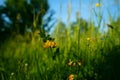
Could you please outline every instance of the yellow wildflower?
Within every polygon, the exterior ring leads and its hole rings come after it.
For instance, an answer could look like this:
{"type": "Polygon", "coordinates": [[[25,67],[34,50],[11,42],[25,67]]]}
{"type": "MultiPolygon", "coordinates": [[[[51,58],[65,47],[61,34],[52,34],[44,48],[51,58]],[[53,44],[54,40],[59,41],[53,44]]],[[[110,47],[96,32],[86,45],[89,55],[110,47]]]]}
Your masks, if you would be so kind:
{"type": "Polygon", "coordinates": [[[78,62],[78,65],[81,66],[83,64],[80,62],[78,62]]]}
{"type": "Polygon", "coordinates": [[[55,48],[56,47],[56,43],[52,41],[47,40],[44,44],[43,47],[46,48],[55,48]]]}
{"type": "Polygon", "coordinates": [[[70,74],[68,78],[70,79],[68,80],[73,80],[74,79],[74,75],[72,74],[70,74]]]}
{"type": "Polygon", "coordinates": [[[55,42],[51,42],[51,46],[49,47],[54,48],[56,47],[56,43],[55,42]]]}
{"type": "Polygon", "coordinates": [[[73,61],[69,61],[68,66],[71,66],[73,63],[73,61]]]}
{"type": "Polygon", "coordinates": [[[48,48],[49,47],[51,46],[51,41],[47,41],[48,48]]]}
{"type": "Polygon", "coordinates": [[[88,42],[90,39],[91,38],[87,38],[88,42]]]}
{"type": "Polygon", "coordinates": [[[100,4],[98,3],[96,3],[96,7],[100,7],[100,4]]]}

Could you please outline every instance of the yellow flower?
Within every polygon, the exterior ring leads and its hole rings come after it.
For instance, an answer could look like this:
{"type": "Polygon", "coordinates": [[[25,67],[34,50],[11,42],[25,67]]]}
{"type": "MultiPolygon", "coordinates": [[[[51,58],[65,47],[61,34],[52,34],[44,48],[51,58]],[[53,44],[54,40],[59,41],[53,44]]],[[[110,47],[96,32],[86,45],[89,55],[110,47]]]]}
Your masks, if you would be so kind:
{"type": "Polygon", "coordinates": [[[51,48],[52,48],[56,46],[56,43],[55,42],[51,42],[51,46],[50,44],[51,48]]]}
{"type": "Polygon", "coordinates": [[[96,7],[100,7],[100,4],[98,3],[96,3],[96,7]]]}
{"type": "Polygon", "coordinates": [[[52,41],[47,40],[44,44],[43,47],[46,48],[55,48],[56,47],[56,43],[52,41]]]}
{"type": "Polygon", "coordinates": [[[81,66],[83,64],[80,62],[78,62],[78,65],[81,66]]]}
{"type": "Polygon", "coordinates": [[[70,79],[68,80],[73,80],[74,79],[74,75],[72,74],[70,74],[68,78],[70,79]]]}
{"type": "Polygon", "coordinates": [[[51,42],[49,40],[47,43],[48,47],[52,46],[51,45],[51,42]]]}
{"type": "Polygon", "coordinates": [[[87,38],[88,42],[90,39],[91,38],[87,38]]]}
{"type": "Polygon", "coordinates": [[[69,61],[68,66],[71,66],[73,63],[73,61],[69,61]]]}

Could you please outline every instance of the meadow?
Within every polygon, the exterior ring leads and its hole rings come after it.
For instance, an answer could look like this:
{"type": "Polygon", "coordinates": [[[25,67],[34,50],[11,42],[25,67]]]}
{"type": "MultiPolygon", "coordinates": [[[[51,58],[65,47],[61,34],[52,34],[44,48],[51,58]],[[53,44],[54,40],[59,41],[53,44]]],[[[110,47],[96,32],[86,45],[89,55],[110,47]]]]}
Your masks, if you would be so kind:
{"type": "MultiPolygon", "coordinates": [[[[89,21],[89,22],[79,18],[80,17],[79,12],[77,12],[76,17],[76,23],[72,23],[69,21],[70,17],[71,16],[68,16],[68,24],[67,26],[60,20],[57,21],[54,30],[50,33],[52,34],[46,33],[45,32],[46,36],[40,37],[41,33],[39,30],[35,30],[32,34],[32,32],[28,32],[23,36],[19,34],[6,40],[0,47],[0,80],[120,80],[120,16],[116,21],[109,16],[110,20],[109,24],[105,23],[105,26],[109,29],[105,32],[101,32],[100,29],[102,19],[103,21],[102,13],[104,12],[99,11],[101,6],[103,6],[98,3],[96,5],[98,11],[92,11],[96,14],[95,17],[96,17],[98,21],[97,25],[96,27],[94,21],[91,17],[89,21]]],[[[68,15],[71,13],[68,10],[68,15]]]]}

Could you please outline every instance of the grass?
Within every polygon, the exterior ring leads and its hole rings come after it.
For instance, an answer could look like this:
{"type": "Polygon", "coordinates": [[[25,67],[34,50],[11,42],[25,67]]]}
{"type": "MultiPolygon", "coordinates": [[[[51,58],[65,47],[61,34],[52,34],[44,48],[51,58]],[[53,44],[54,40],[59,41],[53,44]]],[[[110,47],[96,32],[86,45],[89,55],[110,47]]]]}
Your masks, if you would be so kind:
{"type": "MultiPolygon", "coordinates": [[[[101,20],[101,15],[99,12],[98,21],[98,25],[97,30],[95,27],[93,22],[89,23],[85,26],[83,24],[85,23],[78,22],[72,30],[72,26],[68,20],[69,27],[63,27],[64,25],[59,21],[56,32],[51,36],[54,36],[55,40],[50,41],[55,43],[58,44],[54,47],[56,48],[50,47],[42,47],[45,43],[41,37],[37,34],[33,34],[32,39],[32,41],[29,37],[29,33],[24,36],[18,35],[16,37],[8,39],[7,41],[0,46],[0,79],[3,80],[72,80],[74,77],[74,80],[120,80],[119,73],[120,75],[120,68],[119,70],[120,65],[119,60],[120,62],[120,38],[119,36],[120,32],[118,28],[117,30],[116,24],[118,24],[114,22],[110,24],[115,26],[113,29],[109,28],[108,32],[104,34],[98,31],[100,26],[101,20]],[[88,30],[81,30],[82,25],[88,28],[86,29],[88,30]],[[66,33],[67,30],[67,35],[66,33]]],[[[70,19],[70,15],[69,17],[68,19],[70,19]]]]}
{"type": "Polygon", "coordinates": [[[40,38],[38,41],[36,40],[32,42],[26,42],[22,36],[23,41],[19,39],[21,38],[10,39],[3,44],[0,49],[0,53],[2,53],[0,60],[1,61],[0,68],[1,79],[4,80],[22,80],[24,79],[37,80],[41,79],[46,80],[65,80],[69,78],[67,77],[71,74],[75,75],[76,80],[80,79],[85,80],[83,79],[94,80],[104,79],[109,80],[114,79],[118,80],[120,78],[119,75],[119,67],[117,66],[120,66],[119,61],[119,56],[120,58],[119,51],[120,53],[119,48],[120,48],[118,39],[120,38],[118,37],[112,36],[112,34],[106,34],[101,37],[98,34],[97,38],[92,36],[88,37],[89,30],[87,34],[87,32],[81,35],[85,35],[80,37],[80,49],[79,47],[80,55],[78,51],[77,41],[75,38],[71,38],[70,43],[71,45],[69,51],[66,45],[69,43],[65,43],[67,39],[64,39],[64,44],[62,43],[60,39],[59,42],[56,41],[57,45],[55,48],[43,48],[44,43],[40,38]],[[72,61],[71,65],[67,64],[71,61],[72,61]]]}

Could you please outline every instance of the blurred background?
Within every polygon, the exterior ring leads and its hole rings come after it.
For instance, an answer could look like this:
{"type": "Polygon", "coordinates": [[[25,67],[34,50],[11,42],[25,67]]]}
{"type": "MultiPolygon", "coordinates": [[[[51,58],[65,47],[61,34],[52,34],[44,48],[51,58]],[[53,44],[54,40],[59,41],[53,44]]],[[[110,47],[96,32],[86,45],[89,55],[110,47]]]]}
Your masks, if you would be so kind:
{"type": "Polygon", "coordinates": [[[111,23],[111,19],[115,21],[116,20],[118,19],[119,15],[119,5],[120,1],[118,0],[111,0],[113,1],[104,0],[100,2],[99,0],[83,0],[85,1],[79,0],[56,0],[58,1],[50,0],[46,1],[42,2],[43,1],[37,1],[38,3],[35,1],[27,0],[19,1],[19,0],[15,2],[16,1],[8,0],[2,0],[0,1],[1,11],[0,13],[1,17],[0,21],[1,23],[1,28],[0,33],[2,34],[3,33],[4,39],[7,35],[10,35],[15,32],[22,34],[23,34],[28,31],[32,31],[33,22],[35,17],[37,17],[39,18],[37,22],[39,25],[39,27],[42,23],[42,19],[44,22],[46,18],[49,18],[48,21],[43,23],[45,25],[42,27],[48,27],[49,25],[49,29],[52,29],[51,33],[52,32],[55,26],[54,24],[57,24],[57,21],[60,20],[66,25],[67,25],[68,21],[68,17],[70,23],[76,22],[76,14],[79,14],[79,18],[80,18],[88,22],[93,21],[94,21],[95,26],[98,26],[98,22],[100,22],[97,20],[96,13],[100,13],[98,15],[102,16],[101,22],[100,23],[101,31],[106,31],[107,29],[105,24],[110,23],[111,23]],[[101,6],[100,8],[96,7],[96,3],[99,3],[99,1],[101,6]],[[8,32],[8,34],[5,33],[8,32]],[[42,3],[42,7],[41,5],[42,3]],[[15,26],[16,24],[16,28],[15,26]],[[4,36],[5,34],[6,36],[4,36]]]}

